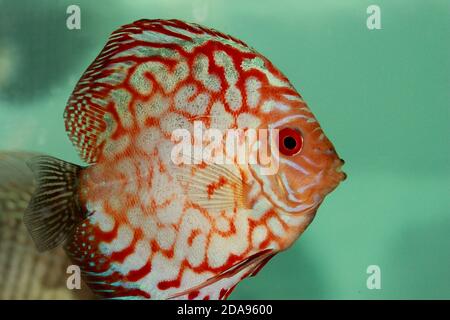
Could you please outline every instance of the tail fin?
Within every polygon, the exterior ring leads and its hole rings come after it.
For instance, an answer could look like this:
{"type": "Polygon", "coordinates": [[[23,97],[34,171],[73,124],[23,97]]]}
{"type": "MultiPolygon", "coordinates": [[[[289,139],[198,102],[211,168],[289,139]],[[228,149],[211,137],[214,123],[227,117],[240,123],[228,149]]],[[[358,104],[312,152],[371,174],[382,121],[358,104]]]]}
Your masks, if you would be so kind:
{"type": "Polygon", "coordinates": [[[64,242],[72,233],[77,225],[85,219],[86,215],[80,206],[78,194],[78,178],[82,167],[48,156],[38,156],[30,160],[28,164],[35,174],[36,188],[24,216],[24,222],[38,250],[43,251],[49,250],[56,247],[64,242]]]}

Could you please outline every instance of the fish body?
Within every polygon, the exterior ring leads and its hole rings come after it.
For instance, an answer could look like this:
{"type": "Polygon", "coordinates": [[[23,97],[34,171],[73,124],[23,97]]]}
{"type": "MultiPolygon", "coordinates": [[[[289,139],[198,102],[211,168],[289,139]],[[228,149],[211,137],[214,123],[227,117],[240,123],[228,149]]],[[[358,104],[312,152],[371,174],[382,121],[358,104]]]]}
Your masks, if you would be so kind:
{"type": "Polygon", "coordinates": [[[222,299],[227,297],[240,280],[255,274],[277,253],[290,247],[310,223],[325,195],[332,191],[345,176],[340,170],[342,162],[304,101],[288,80],[269,60],[239,40],[209,28],[176,20],[140,20],[115,30],[102,51],[82,76],[68,102],[65,113],[65,122],[69,137],[88,166],[82,167],[49,157],[38,157],[31,165],[39,185],[25,215],[25,222],[40,251],[63,244],[73,262],[81,267],[86,282],[95,293],[103,297],[120,298],[181,299],[222,299]],[[226,148],[221,150],[223,163],[198,160],[195,151],[182,161],[174,161],[174,151],[183,139],[194,150],[207,144],[203,139],[196,140],[198,130],[217,129],[225,136],[230,130],[239,129],[244,133],[254,130],[269,130],[266,141],[258,135],[248,150],[248,156],[254,160],[262,155],[256,151],[266,142],[274,153],[268,156],[271,163],[276,163],[276,170],[267,174],[259,161],[241,162],[236,154],[226,148]],[[188,138],[173,138],[177,129],[189,134],[188,138]]]}

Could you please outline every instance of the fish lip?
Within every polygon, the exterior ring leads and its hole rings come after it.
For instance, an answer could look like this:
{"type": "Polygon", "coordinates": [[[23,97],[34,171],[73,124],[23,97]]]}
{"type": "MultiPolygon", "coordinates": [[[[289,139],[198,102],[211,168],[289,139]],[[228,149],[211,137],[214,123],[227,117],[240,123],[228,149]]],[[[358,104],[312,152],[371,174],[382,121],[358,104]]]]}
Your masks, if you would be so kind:
{"type": "Polygon", "coordinates": [[[342,170],[345,163],[345,162],[346,161],[341,158],[338,159],[339,163],[336,168],[335,170],[336,172],[339,176],[339,181],[345,181],[347,178],[347,174],[343,171],[342,170]]]}
{"type": "Polygon", "coordinates": [[[345,181],[347,178],[347,174],[345,172],[341,172],[342,174],[342,176],[341,181],[345,181]]]}
{"type": "Polygon", "coordinates": [[[347,174],[343,171],[342,170],[342,166],[339,166],[336,170],[336,172],[339,176],[339,180],[341,181],[345,181],[347,178],[347,174]]]}

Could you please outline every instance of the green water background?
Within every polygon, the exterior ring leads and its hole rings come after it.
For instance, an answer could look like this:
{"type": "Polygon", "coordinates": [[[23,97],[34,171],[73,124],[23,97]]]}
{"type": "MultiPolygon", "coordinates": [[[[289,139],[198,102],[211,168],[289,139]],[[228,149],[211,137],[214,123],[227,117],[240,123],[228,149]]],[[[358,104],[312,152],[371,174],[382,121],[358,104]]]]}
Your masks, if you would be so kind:
{"type": "Polygon", "coordinates": [[[242,282],[230,297],[236,299],[363,299],[450,298],[450,166],[449,131],[450,79],[450,1],[374,0],[320,1],[315,0],[269,1],[244,0],[154,1],[66,1],[0,0],[0,149],[16,149],[42,151],[74,162],[80,162],[64,131],[62,114],[66,101],[79,77],[103,46],[110,32],[119,26],[141,18],[177,18],[210,26],[243,40],[265,55],[284,72],[308,103],[342,158],[346,160],[345,170],[349,178],[326,199],[313,223],[291,249],[278,255],[254,278],[242,282]],[[81,30],[71,31],[65,27],[66,9],[71,3],[81,6],[81,30]],[[372,3],[381,7],[382,30],[368,30],[366,9],[372,3]],[[366,285],[366,267],[377,264],[381,269],[381,290],[369,290],[366,285]]]}

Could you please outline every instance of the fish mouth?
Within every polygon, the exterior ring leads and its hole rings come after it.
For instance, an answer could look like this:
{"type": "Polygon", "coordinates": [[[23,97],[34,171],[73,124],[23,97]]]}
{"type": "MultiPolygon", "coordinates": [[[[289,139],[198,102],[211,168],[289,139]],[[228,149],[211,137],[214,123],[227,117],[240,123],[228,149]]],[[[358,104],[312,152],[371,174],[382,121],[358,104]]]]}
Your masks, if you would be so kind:
{"type": "Polygon", "coordinates": [[[339,159],[340,163],[337,168],[336,171],[337,174],[339,175],[340,181],[345,181],[347,179],[347,175],[346,173],[342,171],[342,168],[345,163],[345,160],[344,160],[341,158],[339,159]]]}
{"type": "Polygon", "coordinates": [[[323,194],[324,196],[328,194],[334,190],[341,182],[346,180],[347,179],[347,175],[343,170],[343,166],[346,162],[342,159],[338,158],[334,160],[333,165],[329,168],[327,177],[327,181],[325,183],[324,193],[323,194]]]}

